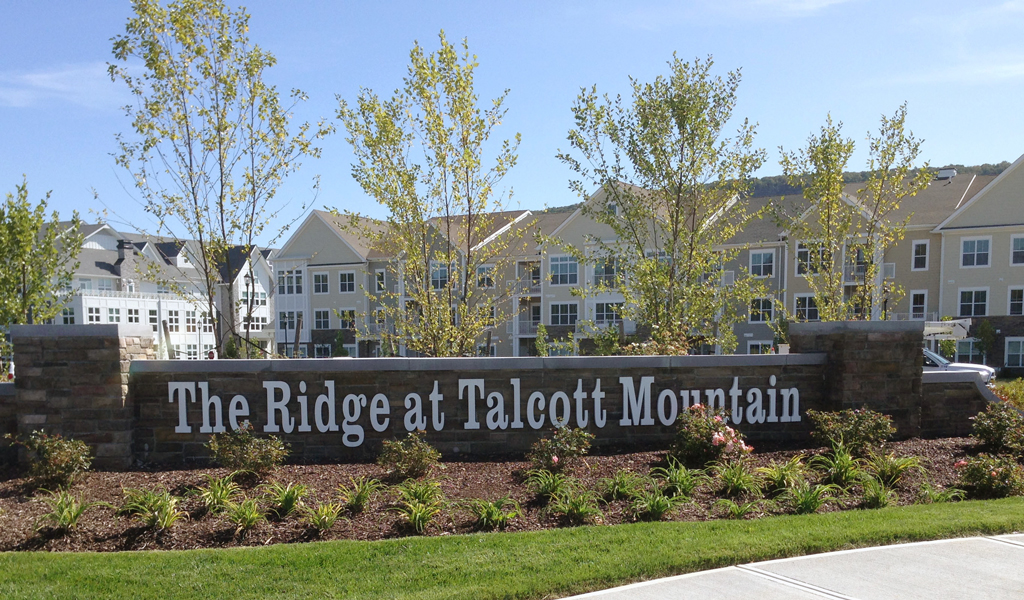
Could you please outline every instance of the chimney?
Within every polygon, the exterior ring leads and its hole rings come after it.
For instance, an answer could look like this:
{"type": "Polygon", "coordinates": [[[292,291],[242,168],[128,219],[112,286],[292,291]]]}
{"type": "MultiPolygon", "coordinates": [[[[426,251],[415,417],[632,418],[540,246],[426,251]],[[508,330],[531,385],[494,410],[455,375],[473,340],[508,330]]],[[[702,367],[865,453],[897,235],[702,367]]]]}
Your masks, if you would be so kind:
{"type": "Polygon", "coordinates": [[[118,258],[116,263],[121,280],[121,291],[128,291],[133,284],[133,280],[136,275],[137,254],[135,250],[133,242],[129,240],[118,240],[117,246],[118,258]]]}

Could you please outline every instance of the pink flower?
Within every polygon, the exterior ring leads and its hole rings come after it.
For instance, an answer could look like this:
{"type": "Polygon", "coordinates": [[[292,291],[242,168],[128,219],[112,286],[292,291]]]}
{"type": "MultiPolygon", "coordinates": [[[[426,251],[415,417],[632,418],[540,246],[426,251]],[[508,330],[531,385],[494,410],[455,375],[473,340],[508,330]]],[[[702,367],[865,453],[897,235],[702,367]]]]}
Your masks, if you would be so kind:
{"type": "Polygon", "coordinates": [[[695,404],[690,407],[690,410],[699,410],[703,409],[703,406],[699,403],[695,404]]]}
{"type": "Polygon", "coordinates": [[[995,478],[998,477],[997,471],[992,471],[991,473],[991,477],[995,478]]]}
{"type": "Polygon", "coordinates": [[[726,429],[727,435],[728,433],[731,437],[735,432],[736,431],[732,428],[727,426],[726,429]]]}
{"type": "Polygon", "coordinates": [[[732,452],[733,448],[733,441],[732,443],[731,441],[726,444],[725,449],[726,452],[732,452]]]}
{"type": "Polygon", "coordinates": [[[725,442],[724,436],[720,433],[715,433],[712,438],[712,446],[718,446],[725,442]]]}
{"type": "Polygon", "coordinates": [[[963,467],[967,465],[967,461],[965,460],[960,460],[954,464],[954,468],[958,469],[963,467]]]}
{"type": "Polygon", "coordinates": [[[754,448],[754,447],[749,445],[745,445],[745,452],[749,453],[753,452],[754,448]]]}
{"type": "Polygon", "coordinates": [[[722,420],[721,416],[716,415],[714,418],[714,421],[718,422],[722,422],[722,420]]]}
{"type": "Polygon", "coordinates": [[[558,457],[556,456],[552,456],[551,462],[553,463],[551,464],[557,465],[559,461],[558,457]]]}

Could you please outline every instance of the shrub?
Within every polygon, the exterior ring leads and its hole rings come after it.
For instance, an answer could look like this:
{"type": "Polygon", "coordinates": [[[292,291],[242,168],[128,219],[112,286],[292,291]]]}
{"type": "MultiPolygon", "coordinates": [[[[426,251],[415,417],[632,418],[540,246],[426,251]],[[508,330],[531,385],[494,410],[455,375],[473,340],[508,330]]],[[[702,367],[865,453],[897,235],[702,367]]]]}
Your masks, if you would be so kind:
{"type": "Polygon", "coordinates": [[[1003,400],[1019,409],[1024,410],[1024,378],[1019,378],[1012,381],[999,381],[994,384],[993,392],[1003,400]]]}
{"type": "Polygon", "coordinates": [[[800,481],[804,478],[807,468],[803,463],[804,455],[798,455],[785,462],[772,461],[769,466],[757,469],[757,473],[760,478],[761,490],[767,494],[776,495],[780,494],[800,481]]]}
{"type": "Polygon", "coordinates": [[[1016,408],[1007,402],[989,403],[984,411],[977,414],[973,419],[972,436],[990,448],[994,452],[1007,452],[1020,453],[1024,448],[1024,415],[1016,408]]]}
{"type": "Polygon", "coordinates": [[[759,491],[759,483],[753,471],[746,461],[735,461],[727,463],[719,463],[715,468],[715,473],[722,485],[722,490],[727,496],[734,497],[745,495],[754,494],[759,491]]]}
{"type": "Polygon", "coordinates": [[[565,476],[559,473],[553,473],[549,471],[541,469],[528,471],[527,483],[536,494],[546,501],[550,501],[551,498],[561,493],[565,488],[571,484],[571,480],[565,476]]]}
{"type": "Polygon", "coordinates": [[[340,484],[338,488],[339,497],[344,507],[353,513],[362,512],[373,497],[376,494],[384,487],[380,481],[366,476],[362,476],[358,478],[350,478],[351,485],[340,484]]]}
{"type": "Polygon", "coordinates": [[[263,487],[271,502],[271,511],[275,514],[278,519],[283,519],[300,507],[303,499],[308,493],[308,488],[304,485],[290,483],[286,485],[276,482],[263,487]]]}
{"type": "Polygon", "coordinates": [[[918,502],[923,504],[940,503],[959,501],[963,499],[965,495],[965,491],[958,488],[938,488],[934,486],[928,481],[924,481],[920,487],[918,497],[918,502]]]}
{"type": "Polygon", "coordinates": [[[630,511],[635,519],[647,521],[661,521],[665,515],[683,504],[687,501],[683,495],[670,496],[660,489],[642,489],[632,497],[630,504],[630,511]]]}
{"type": "Polygon", "coordinates": [[[395,488],[398,493],[401,500],[405,502],[412,502],[424,504],[430,504],[436,502],[440,502],[443,498],[443,494],[440,486],[440,482],[434,481],[418,481],[410,479],[401,485],[395,488]]]}
{"type": "Polygon", "coordinates": [[[75,477],[89,469],[92,461],[89,448],[83,441],[63,438],[60,434],[49,435],[42,431],[33,431],[24,442],[11,434],[3,436],[13,444],[22,446],[30,452],[29,461],[29,475],[36,485],[51,485],[61,487],[68,487],[75,477]]]}
{"type": "Polygon", "coordinates": [[[571,525],[580,525],[598,522],[602,515],[598,502],[597,496],[592,492],[575,485],[569,485],[556,495],[552,496],[548,509],[552,513],[560,515],[571,525]]]}
{"type": "Polygon", "coordinates": [[[1024,493],[1024,469],[1011,457],[983,454],[958,461],[955,465],[959,472],[958,477],[958,486],[967,489],[973,497],[982,498],[1000,498],[1024,493]]]}
{"type": "Polygon", "coordinates": [[[737,503],[729,499],[720,499],[714,505],[722,510],[725,518],[737,520],[744,519],[748,515],[752,513],[761,506],[761,500],[755,500],[743,503],[737,503]]]}
{"type": "Polygon", "coordinates": [[[597,482],[597,488],[602,497],[606,500],[610,501],[624,499],[632,497],[645,490],[650,482],[649,479],[635,472],[623,469],[616,472],[612,478],[603,478],[597,482]]]}
{"type": "Polygon", "coordinates": [[[862,481],[863,493],[863,504],[866,508],[873,509],[888,507],[892,502],[896,500],[896,494],[887,484],[876,477],[867,477],[862,481]]]}
{"type": "Polygon", "coordinates": [[[827,482],[845,490],[855,483],[863,479],[865,474],[862,469],[863,461],[855,457],[840,443],[835,446],[831,452],[816,456],[811,461],[811,466],[820,470],[827,482]]]}
{"type": "Polygon", "coordinates": [[[543,469],[554,472],[559,471],[572,459],[585,456],[589,451],[594,435],[578,428],[564,427],[555,430],[551,438],[543,438],[534,443],[526,457],[534,469],[543,469]]]}
{"type": "Polygon", "coordinates": [[[198,488],[195,493],[203,507],[211,513],[218,513],[224,510],[241,493],[240,486],[233,480],[237,472],[233,472],[221,478],[216,478],[208,474],[204,474],[207,480],[207,486],[198,488]]]}
{"type": "Polygon", "coordinates": [[[468,509],[475,519],[475,528],[482,530],[505,529],[510,521],[521,514],[521,509],[518,503],[507,495],[494,501],[490,501],[482,499],[473,499],[468,502],[468,509]]]}
{"type": "Polygon", "coordinates": [[[867,471],[871,473],[886,487],[893,488],[897,486],[907,472],[914,470],[921,470],[921,463],[919,458],[915,456],[903,457],[897,457],[893,454],[871,453],[865,463],[867,471]]]}
{"type": "Polygon", "coordinates": [[[400,506],[395,509],[418,534],[422,534],[433,520],[441,511],[441,504],[440,500],[426,503],[413,500],[403,502],[400,506]]]}
{"type": "Polygon", "coordinates": [[[881,447],[896,431],[889,416],[866,409],[846,410],[835,412],[825,412],[808,410],[807,414],[814,426],[811,435],[820,444],[833,447],[842,444],[853,456],[864,457],[870,451],[881,447]]]}
{"type": "Polygon", "coordinates": [[[215,463],[227,468],[253,473],[261,479],[283,463],[288,454],[287,445],[274,435],[263,438],[253,434],[253,427],[247,420],[236,430],[214,434],[205,445],[215,463]]]}
{"type": "Polygon", "coordinates": [[[652,470],[652,475],[663,481],[662,488],[665,494],[673,497],[678,496],[688,499],[699,486],[709,483],[711,479],[700,469],[689,469],[671,456],[667,457],[668,467],[657,467],[652,470]]]}
{"type": "Polygon", "coordinates": [[[814,513],[832,499],[832,494],[838,492],[839,488],[832,484],[824,484],[812,485],[806,481],[800,481],[786,492],[786,496],[792,508],[796,514],[807,514],[814,513]]]}
{"type": "Polygon", "coordinates": [[[408,434],[403,440],[384,440],[381,452],[377,459],[377,464],[384,468],[393,478],[402,479],[418,477],[425,475],[435,466],[439,464],[440,458],[440,453],[423,439],[423,431],[415,431],[408,434]]]}
{"type": "Polygon", "coordinates": [[[741,434],[727,425],[727,416],[723,410],[709,408],[700,404],[695,404],[680,414],[677,420],[677,432],[669,454],[686,466],[692,468],[703,468],[710,463],[722,461],[748,454],[754,449],[745,443],[741,434]]]}
{"type": "Polygon", "coordinates": [[[255,499],[246,499],[241,502],[229,505],[225,513],[227,520],[232,524],[236,526],[235,533],[236,536],[242,536],[262,521],[265,520],[265,516],[255,499]]]}
{"type": "Polygon", "coordinates": [[[304,512],[306,523],[317,531],[318,535],[323,535],[323,533],[330,529],[341,516],[341,512],[344,508],[341,504],[335,503],[323,503],[314,508],[307,508],[304,512]]]}
{"type": "Polygon", "coordinates": [[[186,512],[178,508],[181,499],[165,490],[158,491],[154,490],[128,489],[124,491],[125,501],[118,510],[116,514],[133,515],[139,518],[146,527],[162,532],[171,528],[180,520],[189,516],[186,512]]]}
{"type": "Polygon", "coordinates": [[[49,491],[50,496],[42,500],[51,510],[38,518],[35,529],[40,530],[45,526],[41,523],[46,522],[50,523],[54,531],[64,534],[76,527],[82,515],[97,503],[84,503],[77,497],[65,490],[49,491]]]}

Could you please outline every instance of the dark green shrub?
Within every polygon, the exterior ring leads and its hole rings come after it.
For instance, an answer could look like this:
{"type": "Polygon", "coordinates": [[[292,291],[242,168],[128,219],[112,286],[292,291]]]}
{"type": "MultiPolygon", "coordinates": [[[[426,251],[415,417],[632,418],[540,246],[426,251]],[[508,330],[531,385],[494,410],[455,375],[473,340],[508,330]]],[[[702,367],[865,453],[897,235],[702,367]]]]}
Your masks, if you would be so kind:
{"type": "Polygon", "coordinates": [[[725,461],[748,454],[754,449],[744,442],[742,434],[727,425],[727,416],[724,410],[710,408],[700,404],[695,404],[680,414],[676,423],[677,431],[669,455],[688,467],[702,469],[710,463],[725,461]]]}
{"type": "Polygon", "coordinates": [[[561,493],[566,487],[570,485],[572,480],[559,473],[555,473],[542,469],[538,469],[527,472],[527,482],[531,489],[544,501],[550,501],[551,498],[561,493]]]}
{"type": "Polygon", "coordinates": [[[531,462],[534,469],[542,469],[554,472],[563,469],[572,459],[587,455],[589,451],[594,435],[578,428],[563,427],[555,430],[552,437],[539,440],[533,444],[526,458],[531,462]]]}
{"type": "Polygon", "coordinates": [[[996,453],[1005,452],[1020,453],[1024,446],[1024,414],[1008,402],[991,403],[973,418],[972,436],[987,446],[996,453]]]}
{"type": "Polygon", "coordinates": [[[439,464],[441,453],[423,439],[423,432],[415,431],[408,434],[403,440],[384,440],[381,452],[377,459],[377,464],[386,469],[391,476],[397,479],[402,479],[418,477],[425,475],[435,466],[439,464]]]}
{"type": "Polygon", "coordinates": [[[559,515],[567,522],[572,525],[580,525],[598,522],[603,515],[598,505],[598,498],[594,493],[579,486],[569,485],[557,495],[551,497],[551,501],[548,507],[549,512],[559,515]]]}
{"type": "Polygon", "coordinates": [[[896,431],[889,416],[866,409],[847,410],[835,412],[807,411],[807,415],[815,426],[810,435],[820,444],[833,447],[841,444],[854,456],[863,457],[873,450],[880,448],[896,431]]]}
{"type": "Polygon", "coordinates": [[[746,461],[721,462],[715,466],[714,472],[721,484],[723,493],[730,497],[737,497],[743,495],[756,495],[760,490],[759,482],[752,467],[746,461]]]}
{"type": "Polygon", "coordinates": [[[767,466],[756,470],[760,479],[760,485],[763,492],[773,496],[780,494],[803,479],[808,469],[803,463],[803,454],[795,456],[786,462],[774,461],[767,466]]]}
{"type": "Polygon", "coordinates": [[[471,499],[466,506],[475,519],[474,525],[477,529],[490,531],[497,529],[504,530],[510,521],[520,515],[522,511],[518,503],[508,495],[493,501],[482,499],[471,499]]]}
{"type": "Polygon", "coordinates": [[[864,461],[855,457],[841,444],[837,444],[831,452],[813,457],[810,462],[811,467],[821,471],[827,483],[832,484],[843,490],[845,490],[854,484],[859,482],[866,476],[863,467],[864,461]]]}
{"type": "Polygon", "coordinates": [[[631,498],[630,505],[630,511],[634,519],[645,521],[661,521],[665,515],[688,501],[683,495],[667,496],[662,489],[654,489],[642,489],[631,498]]]}
{"type": "Polygon", "coordinates": [[[252,426],[247,420],[236,430],[214,434],[204,446],[210,451],[213,462],[230,469],[250,472],[259,477],[264,477],[283,463],[288,454],[287,445],[276,436],[260,437],[254,435],[252,426]]]}
{"type": "Polygon", "coordinates": [[[75,477],[90,468],[92,459],[89,448],[83,441],[63,438],[60,434],[49,435],[42,431],[37,430],[32,432],[27,439],[23,441],[10,434],[5,435],[5,438],[29,451],[29,475],[37,486],[48,485],[63,487],[70,485],[75,477]]]}
{"type": "Polygon", "coordinates": [[[900,483],[904,475],[911,471],[921,471],[921,461],[917,456],[898,457],[893,454],[871,453],[865,463],[867,471],[871,473],[883,484],[888,488],[894,488],[900,483]]]}
{"type": "Polygon", "coordinates": [[[1011,457],[982,454],[975,457],[971,457],[957,462],[955,466],[958,470],[958,487],[966,489],[973,498],[998,498],[1024,494],[1024,469],[1011,457]]]}
{"type": "Polygon", "coordinates": [[[612,501],[630,498],[652,486],[652,480],[635,472],[623,469],[616,472],[613,477],[600,479],[597,484],[598,491],[605,500],[612,501]]]}
{"type": "Polygon", "coordinates": [[[662,490],[667,496],[688,498],[692,495],[695,489],[702,485],[709,483],[711,479],[701,469],[688,469],[672,456],[667,457],[668,467],[655,467],[651,473],[653,477],[662,481],[662,490]]]}

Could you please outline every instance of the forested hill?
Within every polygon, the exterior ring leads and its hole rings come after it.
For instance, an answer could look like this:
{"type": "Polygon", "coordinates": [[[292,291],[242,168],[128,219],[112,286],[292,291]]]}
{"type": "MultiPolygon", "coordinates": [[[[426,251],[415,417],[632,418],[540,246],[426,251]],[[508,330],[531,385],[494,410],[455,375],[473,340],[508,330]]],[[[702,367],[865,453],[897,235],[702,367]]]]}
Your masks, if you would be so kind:
{"type": "MultiPolygon", "coordinates": [[[[753,178],[750,193],[751,197],[780,196],[801,192],[799,188],[789,185],[784,175],[753,178]]],[[[953,168],[957,170],[958,175],[970,174],[983,175],[998,175],[1011,164],[1007,160],[996,164],[985,163],[981,165],[967,166],[957,164],[947,165],[940,168],[953,168]]],[[[869,174],[867,171],[844,173],[844,180],[848,183],[856,183],[866,181],[869,174]]],[[[571,212],[580,205],[576,204],[546,208],[544,212],[554,213],[571,212]]],[[[939,169],[933,167],[934,172],[939,169]]]]}

